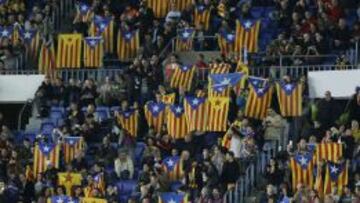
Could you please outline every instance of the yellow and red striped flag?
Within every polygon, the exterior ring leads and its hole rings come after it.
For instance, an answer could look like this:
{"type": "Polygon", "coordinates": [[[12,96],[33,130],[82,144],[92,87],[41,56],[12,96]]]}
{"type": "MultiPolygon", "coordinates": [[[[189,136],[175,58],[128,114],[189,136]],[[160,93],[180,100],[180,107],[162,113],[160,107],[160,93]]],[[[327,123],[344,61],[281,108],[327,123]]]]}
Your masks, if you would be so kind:
{"type": "Polygon", "coordinates": [[[96,174],[95,174],[93,178],[94,180],[95,187],[99,190],[102,195],[104,195],[106,190],[105,178],[103,172],[101,172],[96,174]]]}
{"type": "Polygon", "coordinates": [[[84,65],[85,67],[94,68],[98,68],[102,67],[103,63],[104,50],[103,43],[103,39],[100,37],[88,37],[84,38],[84,51],[83,49],[84,57],[83,55],[84,65]]]}
{"type": "Polygon", "coordinates": [[[67,196],[68,195],[71,196],[73,186],[80,186],[82,181],[82,177],[81,173],[59,172],[61,173],[57,173],[58,179],[58,184],[65,187],[67,196]]]}
{"type": "Polygon", "coordinates": [[[245,64],[240,60],[239,59],[237,64],[236,71],[237,72],[239,72],[243,74],[243,76],[239,84],[234,87],[233,89],[236,95],[239,96],[240,96],[242,92],[245,88],[245,86],[247,79],[249,75],[249,69],[247,65],[245,64]]]}
{"type": "Polygon", "coordinates": [[[230,97],[230,93],[231,89],[232,89],[238,85],[244,75],[241,73],[227,73],[225,74],[211,74],[209,77],[209,87],[208,89],[209,93],[209,97],[230,97]]]}
{"type": "Polygon", "coordinates": [[[273,92],[273,88],[272,85],[267,82],[265,82],[265,80],[252,77],[248,77],[249,87],[249,92],[245,109],[245,116],[261,120],[265,118],[267,114],[267,111],[271,104],[273,92]]]}
{"type": "Polygon", "coordinates": [[[189,128],[188,128],[186,119],[185,112],[183,107],[179,105],[171,105],[167,115],[167,129],[169,134],[172,138],[179,139],[183,139],[189,132],[189,128]]]}
{"type": "Polygon", "coordinates": [[[303,101],[302,97],[303,87],[302,83],[294,84],[277,83],[276,85],[278,100],[280,108],[281,115],[285,117],[297,117],[302,115],[302,101],[303,101]]]}
{"type": "Polygon", "coordinates": [[[339,143],[318,143],[316,147],[316,159],[317,161],[321,161],[325,160],[326,161],[337,162],[342,159],[343,155],[343,144],[339,143]]]}
{"type": "Polygon", "coordinates": [[[136,57],[138,53],[140,45],[139,32],[139,30],[129,31],[121,30],[121,28],[118,32],[117,45],[117,51],[118,57],[120,61],[126,61],[136,57]]]}
{"type": "Polygon", "coordinates": [[[235,48],[235,52],[239,53],[244,49],[251,53],[256,53],[258,50],[258,41],[261,21],[246,19],[248,20],[242,21],[244,20],[237,20],[236,23],[236,29],[235,48]]]}
{"type": "Polygon", "coordinates": [[[146,104],[144,109],[145,113],[145,117],[147,121],[149,127],[154,127],[155,132],[160,133],[165,120],[166,112],[166,105],[163,103],[156,103],[151,101],[146,104]]]}
{"type": "Polygon", "coordinates": [[[84,197],[80,199],[80,203],[107,203],[109,202],[105,199],[100,198],[88,197],[84,197]]]}
{"type": "Polygon", "coordinates": [[[235,42],[235,34],[231,32],[221,31],[223,32],[218,33],[217,36],[218,45],[220,49],[221,53],[226,55],[230,53],[234,52],[235,42]]]}
{"type": "Polygon", "coordinates": [[[193,0],[172,0],[172,4],[173,3],[175,4],[175,8],[179,11],[182,11],[190,7],[191,5],[192,7],[193,0]]]}
{"type": "Polygon", "coordinates": [[[328,162],[326,168],[325,178],[324,183],[324,194],[331,194],[334,188],[338,189],[337,190],[337,194],[341,195],[343,192],[344,187],[348,185],[349,174],[348,163],[346,162],[340,163],[328,162]]]}
{"type": "Polygon", "coordinates": [[[74,22],[74,23],[81,22],[86,23],[90,22],[91,18],[93,14],[92,10],[91,9],[90,5],[87,4],[83,2],[81,2],[76,6],[77,12],[76,16],[74,22]]]}
{"type": "Polygon", "coordinates": [[[208,99],[209,103],[208,108],[209,108],[208,113],[208,120],[207,127],[208,131],[221,132],[225,132],[227,129],[228,113],[229,109],[229,105],[230,99],[226,97],[213,97],[208,99]]]}
{"type": "Polygon", "coordinates": [[[139,114],[137,110],[133,109],[130,109],[126,111],[120,111],[117,116],[117,121],[120,126],[124,129],[134,138],[136,138],[138,133],[138,122],[139,114]]]}
{"type": "Polygon", "coordinates": [[[114,32],[115,34],[114,27],[114,22],[113,17],[106,17],[96,16],[93,21],[90,27],[90,35],[93,36],[102,36],[103,40],[104,48],[104,52],[107,53],[113,53],[114,51],[114,43],[115,45],[114,36],[115,38],[114,32]]]}
{"type": "Polygon", "coordinates": [[[57,60],[56,67],[59,68],[80,68],[81,66],[81,56],[82,44],[83,38],[81,34],[60,34],[59,33],[58,38],[57,56],[56,59],[57,60]]]}
{"type": "Polygon", "coordinates": [[[26,165],[25,176],[26,180],[30,181],[34,181],[35,179],[33,171],[31,165],[26,165]]]}
{"type": "Polygon", "coordinates": [[[202,4],[201,5],[197,5],[194,10],[194,14],[193,18],[194,20],[194,24],[196,28],[200,26],[201,25],[203,25],[204,30],[206,31],[209,29],[210,23],[211,13],[211,9],[208,7],[202,4]]]}
{"type": "Polygon", "coordinates": [[[38,64],[38,68],[39,72],[43,74],[52,76],[53,75],[56,68],[56,56],[54,44],[53,42],[48,43],[44,41],[43,42],[40,51],[38,64]]]}
{"type": "Polygon", "coordinates": [[[241,121],[237,120],[235,120],[228,129],[226,133],[224,135],[222,139],[221,146],[225,148],[225,149],[229,149],[230,147],[231,142],[231,138],[230,133],[232,132],[232,128],[234,127],[239,128],[241,127],[241,121]]]}
{"type": "Polygon", "coordinates": [[[198,131],[205,132],[207,129],[208,109],[207,105],[208,107],[207,99],[204,97],[195,97],[187,96],[189,97],[185,97],[185,101],[184,104],[186,117],[190,132],[191,131],[198,131]]]}
{"type": "Polygon", "coordinates": [[[174,104],[176,96],[176,94],[174,93],[170,93],[168,94],[162,95],[161,101],[167,105],[171,105],[174,104]]]}
{"type": "Polygon", "coordinates": [[[63,149],[64,151],[64,159],[66,164],[70,163],[84,148],[84,141],[83,137],[64,137],[63,149]]]}
{"type": "Polygon", "coordinates": [[[290,164],[292,179],[292,187],[293,191],[295,191],[297,187],[298,184],[301,184],[310,187],[308,188],[313,188],[314,182],[314,176],[313,172],[314,168],[314,164],[312,160],[313,158],[313,153],[307,153],[303,154],[297,153],[290,160],[290,164]]]}
{"type": "Polygon", "coordinates": [[[165,172],[167,174],[170,181],[179,181],[185,174],[183,167],[183,162],[180,158],[179,156],[172,156],[170,157],[164,158],[162,162],[163,164],[163,168],[165,172]]]}
{"type": "Polygon", "coordinates": [[[219,63],[215,62],[210,64],[209,63],[210,74],[222,74],[229,73],[231,68],[231,64],[223,62],[219,63]]]}
{"type": "Polygon", "coordinates": [[[166,192],[163,192],[159,194],[158,203],[189,203],[188,196],[186,193],[167,192],[166,192]]]}
{"type": "Polygon", "coordinates": [[[60,147],[58,144],[52,143],[46,143],[40,142],[36,144],[34,148],[33,171],[36,177],[47,169],[49,164],[50,164],[56,168],[60,167],[59,166],[60,152],[60,147]]]}
{"type": "Polygon", "coordinates": [[[167,1],[161,0],[146,0],[147,5],[151,10],[152,8],[155,17],[158,18],[164,18],[167,14],[169,10],[170,1],[166,0],[167,1]]]}
{"type": "Polygon", "coordinates": [[[178,88],[177,89],[181,87],[185,89],[184,90],[188,91],[192,88],[191,87],[195,72],[195,67],[186,65],[180,65],[175,68],[175,69],[170,82],[170,87],[174,88],[178,88]]]}
{"type": "Polygon", "coordinates": [[[196,31],[192,28],[184,28],[186,29],[179,30],[178,33],[176,40],[176,50],[179,51],[191,51],[193,48],[193,39],[195,32],[196,31]]]}
{"type": "Polygon", "coordinates": [[[21,38],[23,43],[24,43],[26,51],[26,59],[27,61],[34,60],[36,60],[32,62],[37,62],[36,59],[38,59],[39,50],[40,44],[40,35],[38,31],[34,29],[30,30],[26,30],[21,28],[19,30],[20,39],[21,38]]]}
{"type": "Polygon", "coordinates": [[[18,28],[13,25],[8,25],[10,26],[0,26],[0,45],[4,46],[5,41],[9,42],[8,43],[7,45],[11,44],[12,45],[16,45],[18,43],[19,39],[19,33],[17,29],[18,28]]]}

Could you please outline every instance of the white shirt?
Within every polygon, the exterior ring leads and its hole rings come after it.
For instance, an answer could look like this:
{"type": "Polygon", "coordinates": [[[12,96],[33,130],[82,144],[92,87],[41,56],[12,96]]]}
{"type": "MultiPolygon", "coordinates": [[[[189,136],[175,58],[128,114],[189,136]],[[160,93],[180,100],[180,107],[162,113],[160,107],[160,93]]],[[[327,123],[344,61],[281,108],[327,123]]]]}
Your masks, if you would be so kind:
{"type": "Polygon", "coordinates": [[[230,147],[229,151],[232,151],[234,153],[234,157],[236,158],[240,158],[240,150],[241,140],[239,136],[233,135],[231,138],[230,147]]]}
{"type": "Polygon", "coordinates": [[[171,23],[179,21],[179,20],[181,17],[181,12],[179,11],[169,11],[167,15],[165,20],[167,23],[171,23]]]}

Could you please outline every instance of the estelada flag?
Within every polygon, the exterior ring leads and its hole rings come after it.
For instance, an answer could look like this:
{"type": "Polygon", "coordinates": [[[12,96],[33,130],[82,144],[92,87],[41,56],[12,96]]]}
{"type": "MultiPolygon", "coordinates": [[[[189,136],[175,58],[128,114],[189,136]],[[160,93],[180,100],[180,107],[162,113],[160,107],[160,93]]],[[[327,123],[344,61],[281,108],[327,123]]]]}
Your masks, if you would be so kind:
{"type": "Polygon", "coordinates": [[[192,28],[184,28],[186,29],[179,30],[178,33],[176,40],[176,50],[179,51],[191,51],[193,48],[193,39],[195,32],[196,31],[192,28]]]}
{"type": "Polygon", "coordinates": [[[160,193],[159,196],[158,203],[189,203],[187,194],[183,193],[167,192],[162,192],[164,193],[160,193]]]}
{"type": "Polygon", "coordinates": [[[249,20],[251,19],[241,20],[240,19],[236,21],[236,33],[235,48],[235,52],[241,52],[243,48],[244,49],[248,49],[246,50],[251,53],[256,53],[258,50],[258,41],[261,21],[259,20],[249,20]]]}
{"type": "Polygon", "coordinates": [[[277,83],[276,86],[277,91],[278,101],[280,108],[281,115],[285,117],[298,117],[302,115],[302,104],[303,98],[302,100],[303,87],[302,83],[288,83],[280,82],[282,83],[277,83]]]}
{"type": "Polygon", "coordinates": [[[70,203],[68,202],[75,203],[79,203],[79,200],[76,199],[71,197],[72,196],[61,195],[57,195],[55,196],[51,196],[51,197],[47,199],[47,203],[70,203]]]}
{"type": "Polygon", "coordinates": [[[92,15],[91,6],[83,2],[81,2],[76,6],[77,10],[77,13],[75,18],[74,23],[81,22],[86,23],[90,22],[92,15]]]}
{"type": "Polygon", "coordinates": [[[233,89],[236,95],[239,96],[240,96],[242,92],[245,88],[246,82],[249,75],[249,69],[247,65],[243,63],[241,59],[239,59],[237,63],[236,72],[239,72],[243,74],[243,76],[239,84],[234,87],[233,89]]]}
{"type": "Polygon", "coordinates": [[[19,35],[22,40],[24,43],[26,51],[26,60],[31,60],[35,59],[34,63],[35,62],[37,62],[36,59],[38,59],[38,55],[39,51],[38,52],[40,45],[40,36],[39,32],[35,29],[26,30],[21,28],[19,30],[19,35]]]}
{"type": "Polygon", "coordinates": [[[4,45],[4,40],[7,40],[9,44],[15,45],[18,41],[19,35],[15,26],[14,25],[11,25],[7,26],[0,26],[0,45],[4,45]]]}
{"type": "Polygon", "coordinates": [[[176,95],[175,93],[171,93],[163,95],[162,96],[161,101],[167,105],[171,105],[174,104],[176,95]]]}
{"type": "Polygon", "coordinates": [[[166,105],[163,103],[156,103],[152,101],[151,101],[146,104],[145,105],[144,109],[145,113],[145,117],[147,121],[149,127],[154,127],[155,132],[160,133],[165,120],[166,112],[166,105]]]}
{"type": "Polygon", "coordinates": [[[174,88],[178,88],[177,89],[181,87],[185,89],[184,90],[188,91],[192,88],[191,87],[195,72],[195,67],[188,65],[180,65],[176,67],[173,74],[172,74],[170,83],[170,87],[174,88]]]}
{"type": "Polygon", "coordinates": [[[56,59],[57,60],[56,67],[59,68],[80,68],[81,66],[81,56],[82,44],[83,38],[81,34],[60,34],[59,33],[58,38],[57,56],[56,59]]]}
{"type": "Polygon", "coordinates": [[[103,63],[104,52],[103,41],[102,37],[88,37],[84,38],[84,49],[83,51],[84,55],[83,62],[84,60],[84,65],[85,67],[94,68],[98,68],[102,67],[103,63]]]}
{"type": "Polygon", "coordinates": [[[76,173],[64,172],[60,172],[57,174],[58,178],[58,184],[65,187],[66,191],[66,194],[70,196],[74,194],[71,194],[72,188],[74,186],[79,186],[81,185],[82,177],[81,173],[76,173]]]}
{"type": "Polygon", "coordinates": [[[220,49],[221,53],[226,55],[230,53],[234,52],[235,42],[235,34],[231,32],[221,31],[223,32],[218,33],[217,36],[218,45],[220,49]]]}
{"type": "Polygon", "coordinates": [[[34,150],[33,167],[33,171],[36,177],[47,169],[50,163],[53,167],[57,168],[59,167],[60,151],[60,147],[58,144],[52,143],[48,143],[40,142],[35,145],[34,150]]]}
{"type": "Polygon", "coordinates": [[[348,163],[345,162],[341,163],[328,162],[327,164],[325,176],[324,185],[324,194],[331,194],[335,187],[337,190],[337,194],[341,195],[343,192],[344,187],[348,185],[348,175],[349,177],[348,170],[348,163]]]}
{"type": "Polygon", "coordinates": [[[209,93],[209,97],[229,97],[230,95],[230,90],[237,86],[241,80],[244,74],[240,73],[228,73],[226,74],[211,74],[209,78],[209,80],[210,88],[208,89],[209,93]]]}
{"type": "Polygon", "coordinates": [[[118,33],[117,42],[117,51],[118,57],[120,61],[127,61],[133,58],[135,58],[138,53],[140,45],[139,32],[139,30],[128,31],[119,29],[118,33]]]}
{"type": "Polygon", "coordinates": [[[226,149],[230,149],[231,142],[231,138],[230,133],[232,132],[232,128],[234,127],[239,128],[241,127],[241,121],[235,120],[237,121],[234,121],[228,129],[226,133],[225,134],[222,139],[221,146],[225,148],[226,149]]]}
{"type": "Polygon", "coordinates": [[[251,77],[248,78],[249,86],[249,92],[245,109],[245,116],[253,118],[262,120],[263,119],[267,116],[267,111],[271,104],[273,92],[273,88],[272,85],[267,82],[264,82],[264,80],[251,77]],[[263,83],[263,85],[259,84],[263,83]]]}
{"type": "Polygon", "coordinates": [[[343,144],[339,143],[331,142],[333,143],[320,143],[316,145],[316,150],[315,148],[316,154],[316,160],[319,161],[324,161],[339,162],[343,157],[343,144]]]}
{"type": "Polygon", "coordinates": [[[70,137],[64,137],[63,149],[64,153],[64,159],[66,164],[70,163],[84,148],[84,141],[83,137],[72,137],[68,136],[70,137]]]}
{"type": "Polygon", "coordinates": [[[85,197],[80,199],[80,203],[107,203],[107,200],[106,199],[98,198],[89,197],[85,197]]]}
{"type": "Polygon", "coordinates": [[[231,68],[231,64],[223,62],[219,63],[215,62],[210,64],[209,63],[210,74],[222,74],[229,73],[231,68]]]}
{"type": "Polygon", "coordinates": [[[190,132],[191,131],[196,131],[205,132],[207,129],[208,111],[208,107],[207,99],[204,97],[186,96],[184,104],[186,117],[190,132]]]}
{"type": "Polygon", "coordinates": [[[175,4],[175,8],[179,11],[182,11],[191,6],[192,6],[193,0],[171,0],[173,1],[171,2],[175,4]]]}
{"type": "Polygon", "coordinates": [[[163,164],[163,168],[165,172],[166,172],[168,176],[170,181],[179,181],[184,175],[184,174],[183,164],[179,156],[172,156],[170,157],[164,158],[162,162],[163,164]]]}
{"type": "Polygon", "coordinates": [[[104,43],[104,49],[105,53],[113,53],[114,51],[114,43],[115,45],[114,36],[115,38],[114,31],[114,22],[113,17],[100,17],[102,18],[98,18],[94,19],[94,23],[93,23],[95,27],[97,36],[102,36],[104,43]]]}
{"type": "Polygon", "coordinates": [[[188,129],[185,113],[185,111],[182,105],[171,105],[168,112],[167,117],[167,128],[169,135],[173,138],[177,139],[181,139],[185,137],[189,132],[189,127],[188,129]]]}
{"type": "Polygon", "coordinates": [[[117,121],[120,126],[124,129],[134,138],[138,137],[137,136],[138,130],[138,122],[139,114],[137,110],[133,109],[129,109],[125,111],[120,111],[118,115],[117,116],[117,121]]]}
{"type": "Polygon", "coordinates": [[[54,75],[54,74],[56,67],[56,56],[54,44],[53,42],[47,42],[43,41],[41,46],[38,63],[38,69],[41,74],[50,75],[50,76],[54,75]]]}
{"type": "Polygon", "coordinates": [[[228,113],[229,109],[229,105],[230,99],[227,97],[211,97],[213,98],[209,98],[208,113],[208,120],[207,129],[208,131],[219,132],[225,132],[227,129],[228,113]]]}
{"type": "Polygon", "coordinates": [[[95,186],[99,191],[100,193],[104,195],[105,193],[106,188],[105,179],[103,172],[102,172],[95,174],[93,177],[95,185],[95,186]]]}
{"type": "Polygon", "coordinates": [[[298,184],[302,184],[309,187],[309,188],[313,188],[314,182],[314,176],[313,172],[314,168],[314,165],[312,161],[313,157],[313,153],[307,153],[303,154],[297,153],[290,160],[290,165],[292,177],[292,189],[295,191],[298,184]]]}
{"type": "Polygon", "coordinates": [[[171,1],[165,0],[167,1],[161,0],[146,0],[147,6],[152,9],[155,17],[158,18],[164,18],[167,14],[169,10],[170,2],[171,1]]]}
{"type": "Polygon", "coordinates": [[[201,25],[203,25],[204,30],[206,31],[209,29],[211,14],[211,8],[206,6],[207,5],[201,4],[195,6],[193,20],[194,18],[194,24],[196,28],[200,26],[201,25]]]}

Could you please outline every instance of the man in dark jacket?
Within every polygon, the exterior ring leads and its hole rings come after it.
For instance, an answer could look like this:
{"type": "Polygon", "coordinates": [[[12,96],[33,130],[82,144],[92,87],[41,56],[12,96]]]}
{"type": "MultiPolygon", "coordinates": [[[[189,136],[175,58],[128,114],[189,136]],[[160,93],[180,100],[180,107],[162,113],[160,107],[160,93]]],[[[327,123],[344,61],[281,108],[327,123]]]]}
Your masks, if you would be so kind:
{"type": "Polygon", "coordinates": [[[320,102],[318,106],[318,119],[322,126],[326,129],[331,127],[339,116],[338,104],[337,103],[331,96],[331,92],[330,91],[326,91],[325,94],[325,98],[322,100],[320,102]]]}
{"type": "Polygon", "coordinates": [[[221,179],[224,184],[227,188],[235,186],[236,182],[238,179],[240,175],[240,168],[238,164],[234,158],[234,153],[230,151],[226,153],[226,160],[223,166],[222,174],[221,175],[221,179]]]}

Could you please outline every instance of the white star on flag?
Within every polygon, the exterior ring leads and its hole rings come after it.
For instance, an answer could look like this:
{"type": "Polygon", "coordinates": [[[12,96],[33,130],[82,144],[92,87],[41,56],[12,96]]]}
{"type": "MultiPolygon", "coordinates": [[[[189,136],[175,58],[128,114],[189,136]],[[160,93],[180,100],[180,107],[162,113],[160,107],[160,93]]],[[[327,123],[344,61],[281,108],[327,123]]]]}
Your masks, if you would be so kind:
{"type": "Polygon", "coordinates": [[[130,39],[131,38],[131,34],[130,33],[126,33],[128,34],[125,34],[125,38],[130,39]]]}
{"type": "Polygon", "coordinates": [[[82,5],[81,7],[81,11],[86,12],[88,8],[88,6],[86,5],[82,5]]]}
{"type": "Polygon", "coordinates": [[[227,37],[228,40],[231,41],[234,39],[234,35],[232,34],[228,34],[227,37]]]}
{"type": "Polygon", "coordinates": [[[258,91],[258,93],[263,93],[264,91],[264,89],[263,88],[259,88],[258,91]]]}
{"type": "Polygon", "coordinates": [[[46,146],[43,148],[44,152],[47,152],[51,149],[47,146],[46,146]]]}
{"type": "Polygon", "coordinates": [[[175,203],[177,202],[173,199],[171,199],[166,203],[175,203]]]}
{"type": "Polygon", "coordinates": [[[251,26],[252,25],[250,21],[246,21],[244,25],[246,29],[249,29],[251,26]]]}
{"type": "Polygon", "coordinates": [[[193,105],[197,105],[199,102],[199,100],[197,99],[193,99],[192,102],[193,105]]]}
{"type": "Polygon", "coordinates": [[[175,110],[176,113],[181,113],[182,112],[182,108],[181,107],[177,107],[175,110]]]}
{"type": "Polygon", "coordinates": [[[285,84],[285,89],[289,91],[290,90],[292,89],[292,85],[291,84],[287,84],[286,86],[285,84]]]}
{"type": "Polygon", "coordinates": [[[101,29],[105,29],[106,27],[107,26],[103,23],[101,23],[100,26],[101,29]]]}
{"type": "Polygon", "coordinates": [[[182,34],[182,35],[184,38],[188,38],[190,35],[190,34],[186,29],[182,34]]]}
{"type": "Polygon", "coordinates": [[[187,66],[183,66],[182,70],[183,69],[185,71],[189,70],[188,69],[188,67],[187,66]]]}
{"type": "Polygon", "coordinates": [[[307,164],[307,160],[308,161],[303,155],[300,160],[299,160],[301,165],[304,166],[308,165],[307,164]]]}
{"type": "Polygon", "coordinates": [[[76,203],[72,200],[71,200],[66,203],[76,203]]]}
{"type": "Polygon", "coordinates": [[[254,80],[253,83],[255,86],[259,83],[258,82],[257,80],[254,80]]]}
{"type": "Polygon", "coordinates": [[[73,145],[74,144],[74,140],[71,139],[69,142],[70,145],[73,145]]]}
{"type": "Polygon", "coordinates": [[[31,39],[31,33],[27,31],[27,32],[24,33],[24,38],[27,39],[31,39]]]}
{"type": "Polygon", "coordinates": [[[223,85],[229,85],[231,81],[230,79],[225,77],[221,82],[220,84],[223,85]]]}
{"type": "Polygon", "coordinates": [[[339,170],[340,169],[335,166],[332,166],[330,167],[331,173],[335,173],[336,174],[339,170]]]}
{"type": "Polygon", "coordinates": [[[61,198],[58,198],[56,201],[56,203],[63,203],[65,201],[61,198]]]}
{"type": "Polygon", "coordinates": [[[125,115],[125,117],[129,117],[130,115],[131,114],[127,112],[123,115],[125,115]]]}
{"type": "Polygon", "coordinates": [[[154,112],[158,112],[159,110],[159,106],[155,105],[155,107],[154,105],[152,109],[153,111],[154,112]]]}
{"type": "Polygon", "coordinates": [[[2,35],[3,37],[7,37],[9,34],[9,33],[6,29],[2,31],[2,35]]]}
{"type": "Polygon", "coordinates": [[[166,162],[169,167],[175,166],[174,165],[174,161],[171,159],[170,159],[166,162]]]}
{"type": "Polygon", "coordinates": [[[91,46],[95,46],[96,44],[96,40],[92,39],[94,40],[90,40],[89,43],[91,46]]]}

